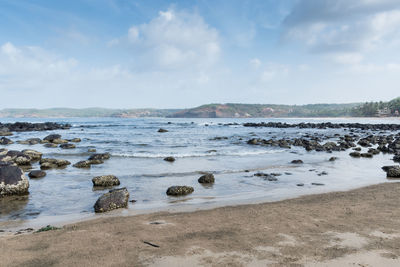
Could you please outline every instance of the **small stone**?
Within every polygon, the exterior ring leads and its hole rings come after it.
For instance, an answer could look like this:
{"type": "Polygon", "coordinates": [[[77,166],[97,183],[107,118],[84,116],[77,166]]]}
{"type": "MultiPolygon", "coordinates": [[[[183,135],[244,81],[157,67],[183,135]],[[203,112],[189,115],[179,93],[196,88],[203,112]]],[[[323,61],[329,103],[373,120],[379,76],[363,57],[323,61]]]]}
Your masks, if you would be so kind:
{"type": "Polygon", "coordinates": [[[161,128],[157,131],[160,133],[164,133],[169,131],[168,130],[161,128]]]}
{"type": "Polygon", "coordinates": [[[294,164],[303,164],[303,161],[299,159],[300,160],[292,160],[291,163],[294,164]]]}
{"type": "Polygon", "coordinates": [[[166,157],[163,159],[164,161],[173,162],[175,161],[175,158],[170,156],[168,157],[166,157]]]}
{"type": "Polygon", "coordinates": [[[34,170],[32,171],[27,175],[31,178],[41,178],[46,176],[46,172],[39,170],[34,170]]]}
{"type": "Polygon", "coordinates": [[[198,182],[204,184],[214,183],[215,182],[215,178],[213,174],[209,173],[210,174],[206,174],[202,176],[198,179],[198,182]]]}
{"type": "Polygon", "coordinates": [[[193,192],[194,192],[194,188],[189,186],[170,186],[166,192],[167,195],[174,196],[181,196],[185,195],[190,194],[193,192]]]}

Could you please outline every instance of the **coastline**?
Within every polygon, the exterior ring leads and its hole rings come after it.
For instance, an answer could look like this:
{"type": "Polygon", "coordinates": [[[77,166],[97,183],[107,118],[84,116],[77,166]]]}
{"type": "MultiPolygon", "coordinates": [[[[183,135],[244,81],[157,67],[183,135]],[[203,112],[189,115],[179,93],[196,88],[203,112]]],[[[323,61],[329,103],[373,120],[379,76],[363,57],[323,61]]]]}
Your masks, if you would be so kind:
{"type": "Polygon", "coordinates": [[[384,183],[347,191],[308,195],[276,202],[230,206],[190,212],[161,212],[131,216],[115,216],[85,221],[67,225],[58,230],[39,233],[4,236],[0,238],[0,248],[6,256],[2,262],[8,266],[78,265],[93,266],[97,265],[142,266],[155,265],[159,266],[196,265],[264,266],[268,264],[275,266],[286,266],[290,264],[300,264],[297,266],[330,266],[352,264],[364,264],[381,265],[400,264],[400,249],[397,244],[400,240],[400,211],[397,207],[397,200],[400,193],[400,183],[384,183]]]}

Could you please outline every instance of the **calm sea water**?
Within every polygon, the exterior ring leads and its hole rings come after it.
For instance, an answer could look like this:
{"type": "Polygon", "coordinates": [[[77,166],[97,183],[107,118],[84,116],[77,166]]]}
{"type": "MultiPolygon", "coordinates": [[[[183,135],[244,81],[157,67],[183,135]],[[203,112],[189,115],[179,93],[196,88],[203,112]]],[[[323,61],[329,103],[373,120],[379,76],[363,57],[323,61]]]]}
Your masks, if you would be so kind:
{"type": "MultiPolygon", "coordinates": [[[[43,138],[50,133],[59,133],[66,139],[78,137],[82,139],[75,149],[46,148],[41,144],[31,146],[15,144],[3,147],[18,150],[30,148],[44,153],[44,157],[49,157],[69,160],[72,163],[89,158],[88,148],[96,148],[98,152],[109,152],[113,156],[102,165],[93,165],[91,169],[79,169],[69,166],[65,169],[49,170],[43,179],[30,179],[30,193],[26,200],[14,202],[0,200],[0,222],[32,221],[36,220],[49,222],[53,220],[94,216],[93,205],[99,196],[109,190],[93,190],[91,180],[94,176],[112,174],[118,176],[121,182],[121,187],[127,187],[135,203],[130,203],[128,211],[116,211],[121,213],[165,209],[186,206],[197,207],[266,201],[272,201],[307,194],[349,189],[387,181],[381,167],[392,164],[391,155],[378,155],[371,159],[353,159],[348,156],[349,151],[328,153],[324,152],[306,152],[303,148],[295,147],[288,149],[272,147],[251,146],[246,143],[250,138],[292,138],[311,133],[323,136],[330,136],[332,140],[339,140],[333,135],[347,133],[348,129],[329,129],[325,130],[303,129],[248,128],[240,125],[227,126],[222,124],[231,123],[280,121],[290,123],[331,121],[336,122],[387,123],[400,123],[400,120],[378,119],[171,119],[157,118],[135,119],[101,118],[81,118],[73,119],[1,119],[1,122],[27,121],[34,122],[54,121],[73,124],[72,129],[48,132],[35,132],[17,133],[10,138],[15,141],[35,137],[43,138]],[[168,197],[165,193],[167,188],[173,185],[189,185],[195,188],[194,194],[184,197],[168,197]],[[213,172],[216,178],[215,184],[211,186],[202,186],[197,181],[202,172],[213,172]],[[260,171],[282,173],[276,181],[267,181],[253,174],[260,171]],[[289,161],[301,158],[305,164],[294,167],[289,161]],[[172,163],[162,160],[167,156],[176,157],[176,161],[172,163]],[[327,161],[332,155],[340,158],[334,162],[327,161]],[[168,129],[168,133],[157,133],[158,128],[168,129]],[[326,184],[323,186],[312,186],[314,182],[326,184]],[[322,171],[327,171],[328,175],[318,176],[322,171]],[[215,137],[227,137],[227,139],[214,140],[215,137]],[[304,183],[303,188],[295,185],[299,183],[304,183]]],[[[39,165],[35,164],[33,169],[38,169],[39,165]]]]}

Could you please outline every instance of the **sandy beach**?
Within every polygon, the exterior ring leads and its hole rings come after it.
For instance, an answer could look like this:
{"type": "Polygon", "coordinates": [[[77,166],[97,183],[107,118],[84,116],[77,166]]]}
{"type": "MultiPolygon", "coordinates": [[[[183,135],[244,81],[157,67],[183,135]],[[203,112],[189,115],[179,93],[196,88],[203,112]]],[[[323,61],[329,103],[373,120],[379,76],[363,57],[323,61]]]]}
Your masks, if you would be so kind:
{"type": "Polygon", "coordinates": [[[226,207],[193,212],[171,213],[164,212],[137,216],[104,218],[67,225],[61,229],[38,233],[3,235],[0,239],[0,248],[2,252],[1,266],[340,266],[394,266],[400,264],[400,210],[398,206],[400,183],[384,183],[350,191],[313,195],[271,203],[226,207]]]}

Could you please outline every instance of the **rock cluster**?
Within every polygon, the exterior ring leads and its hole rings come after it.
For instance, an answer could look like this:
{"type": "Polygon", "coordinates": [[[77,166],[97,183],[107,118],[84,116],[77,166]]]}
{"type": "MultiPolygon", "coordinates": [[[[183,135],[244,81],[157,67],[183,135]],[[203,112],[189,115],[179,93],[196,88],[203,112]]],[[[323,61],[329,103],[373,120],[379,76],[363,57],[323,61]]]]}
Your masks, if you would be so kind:
{"type": "Polygon", "coordinates": [[[0,130],[3,132],[17,132],[38,131],[47,131],[65,129],[70,129],[72,125],[68,124],[62,124],[53,122],[37,123],[19,122],[15,122],[17,123],[0,123],[0,130]]]}

